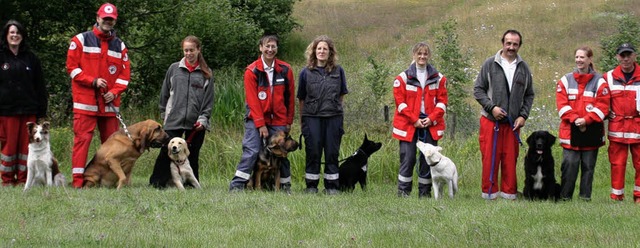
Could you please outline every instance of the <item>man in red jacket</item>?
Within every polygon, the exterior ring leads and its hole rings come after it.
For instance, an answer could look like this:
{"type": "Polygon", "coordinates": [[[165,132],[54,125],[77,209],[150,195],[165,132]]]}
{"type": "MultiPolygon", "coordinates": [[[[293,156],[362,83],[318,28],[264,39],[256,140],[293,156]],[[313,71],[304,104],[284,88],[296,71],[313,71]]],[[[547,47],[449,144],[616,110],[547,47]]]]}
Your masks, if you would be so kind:
{"type": "Polygon", "coordinates": [[[609,159],[611,166],[611,182],[612,188],[610,196],[613,200],[620,201],[624,200],[625,173],[627,160],[629,151],[631,151],[632,157],[632,163],[636,171],[635,176],[633,196],[636,204],[640,204],[640,87],[640,67],[636,61],[636,50],[630,43],[624,43],[617,48],[616,57],[619,63],[617,67],[605,74],[604,78],[609,85],[611,92],[611,101],[609,117],[608,136],[610,143],[608,151],[609,159]]]}
{"type": "Polygon", "coordinates": [[[83,187],[83,175],[88,152],[96,125],[99,129],[102,143],[119,128],[118,121],[115,116],[120,106],[120,96],[126,89],[130,79],[130,63],[125,44],[117,37],[114,28],[118,14],[115,5],[106,2],[98,10],[93,30],[81,33],[72,37],[67,56],[66,66],[72,80],[72,88],[74,121],[73,125],[74,135],[74,145],[72,153],[72,171],[73,181],[72,186],[76,188],[83,187]]]}

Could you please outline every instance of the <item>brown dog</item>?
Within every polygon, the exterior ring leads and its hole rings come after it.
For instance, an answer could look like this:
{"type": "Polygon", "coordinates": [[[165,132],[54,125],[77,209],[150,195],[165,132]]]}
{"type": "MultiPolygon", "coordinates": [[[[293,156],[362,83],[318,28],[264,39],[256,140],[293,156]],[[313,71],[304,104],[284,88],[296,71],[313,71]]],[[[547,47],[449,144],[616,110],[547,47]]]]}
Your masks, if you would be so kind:
{"type": "Polygon", "coordinates": [[[261,190],[263,185],[275,185],[274,190],[279,192],[280,186],[280,169],[281,163],[287,156],[289,152],[294,151],[298,148],[298,143],[294,140],[285,131],[278,131],[270,136],[267,143],[259,153],[259,157],[254,167],[253,173],[247,185],[247,188],[261,190]]]}
{"type": "Polygon", "coordinates": [[[159,148],[168,140],[169,136],[162,128],[161,124],[152,120],[141,121],[128,127],[130,139],[122,129],[110,136],[100,147],[93,158],[86,167],[84,174],[84,187],[86,188],[98,185],[109,187],[117,186],[118,190],[124,185],[129,183],[133,166],[142,153],[150,147],[159,148]]]}

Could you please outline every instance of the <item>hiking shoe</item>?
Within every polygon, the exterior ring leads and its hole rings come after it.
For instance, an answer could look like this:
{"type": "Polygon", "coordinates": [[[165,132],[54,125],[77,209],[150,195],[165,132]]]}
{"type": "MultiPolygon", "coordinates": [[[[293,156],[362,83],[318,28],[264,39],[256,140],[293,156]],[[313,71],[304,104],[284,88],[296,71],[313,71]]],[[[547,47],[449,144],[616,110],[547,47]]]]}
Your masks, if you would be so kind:
{"type": "Polygon", "coordinates": [[[404,198],[408,198],[409,196],[409,192],[404,191],[400,190],[398,190],[397,195],[399,197],[404,198]]]}
{"type": "Polygon", "coordinates": [[[303,193],[314,194],[318,193],[318,189],[316,188],[307,188],[303,191],[305,192],[303,193]]]}
{"type": "Polygon", "coordinates": [[[240,193],[244,192],[244,188],[238,187],[232,187],[229,189],[229,193],[240,193]]]}
{"type": "Polygon", "coordinates": [[[281,191],[289,195],[291,195],[291,185],[289,184],[282,184],[280,188],[281,191]]]}

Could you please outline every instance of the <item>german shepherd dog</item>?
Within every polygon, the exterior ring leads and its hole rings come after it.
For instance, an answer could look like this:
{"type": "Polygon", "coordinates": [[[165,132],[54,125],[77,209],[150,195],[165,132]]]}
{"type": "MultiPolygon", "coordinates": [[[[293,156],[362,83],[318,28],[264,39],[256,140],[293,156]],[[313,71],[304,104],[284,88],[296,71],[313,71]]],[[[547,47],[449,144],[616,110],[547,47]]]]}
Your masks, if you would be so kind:
{"type": "Polygon", "coordinates": [[[345,160],[339,167],[339,187],[340,191],[345,192],[345,191],[350,192],[354,190],[357,183],[359,183],[363,191],[366,190],[366,186],[368,163],[368,158],[382,147],[382,143],[369,140],[366,133],[363,142],[356,152],[345,160]]]}
{"type": "Polygon", "coordinates": [[[260,152],[259,157],[255,164],[252,175],[247,185],[249,189],[261,190],[262,188],[271,189],[278,191],[280,190],[280,167],[283,159],[287,157],[288,153],[297,150],[299,145],[298,142],[291,138],[289,134],[283,131],[278,131],[268,137],[266,144],[260,152]]]}

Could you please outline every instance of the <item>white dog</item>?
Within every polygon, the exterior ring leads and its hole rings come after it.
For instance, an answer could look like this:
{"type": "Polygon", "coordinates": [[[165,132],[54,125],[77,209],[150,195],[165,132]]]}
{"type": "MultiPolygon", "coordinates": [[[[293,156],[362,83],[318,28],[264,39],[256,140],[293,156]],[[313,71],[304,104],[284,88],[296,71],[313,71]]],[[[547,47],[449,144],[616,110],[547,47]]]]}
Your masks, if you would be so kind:
{"type": "Polygon", "coordinates": [[[447,157],[439,153],[443,148],[419,141],[417,143],[417,148],[423,153],[427,163],[430,167],[433,185],[435,199],[440,199],[443,192],[444,183],[448,184],[449,197],[453,198],[455,193],[458,191],[458,176],[455,164],[447,157]]]}
{"type": "Polygon", "coordinates": [[[179,190],[184,190],[184,183],[191,183],[195,188],[200,189],[201,187],[199,183],[194,174],[189,162],[188,157],[190,153],[189,151],[187,142],[182,138],[176,137],[171,139],[168,145],[168,154],[171,160],[170,170],[172,177],[171,181],[179,190]]]}
{"type": "Polygon", "coordinates": [[[29,139],[27,163],[27,178],[24,189],[25,191],[32,187],[35,184],[40,184],[50,186],[64,186],[65,182],[65,177],[59,170],[57,161],[54,157],[50,148],[49,133],[50,122],[44,122],[41,124],[37,124],[33,122],[28,122],[27,126],[29,134],[29,139]]]}

